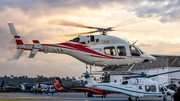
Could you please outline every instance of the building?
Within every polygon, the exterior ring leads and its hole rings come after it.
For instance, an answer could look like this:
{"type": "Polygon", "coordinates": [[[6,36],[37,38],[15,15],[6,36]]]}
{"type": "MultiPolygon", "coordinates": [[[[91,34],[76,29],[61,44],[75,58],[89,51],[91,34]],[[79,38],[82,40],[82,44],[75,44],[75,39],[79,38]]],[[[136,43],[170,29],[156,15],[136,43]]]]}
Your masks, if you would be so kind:
{"type": "MultiPolygon", "coordinates": [[[[156,57],[156,61],[152,63],[148,62],[141,65],[135,65],[131,70],[131,71],[139,73],[143,72],[149,75],[157,74],[167,72],[178,70],[180,70],[180,58],[179,56],[167,55],[153,55],[156,57]]],[[[120,72],[129,70],[130,68],[131,67],[123,66],[116,66],[112,67],[106,67],[102,70],[105,71],[115,71],[110,73],[112,74],[104,73],[101,78],[103,82],[121,82],[123,80],[127,79],[132,75],[119,75],[120,72]]],[[[180,86],[180,72],[176,72],[176,73],[161,75],[160,75],[156,77],[152,77],[152,80],[154,80],[160,83],[162,83],[166,85],[169,85],[170,83],[174,83],[179,86],[180,86]]]]}

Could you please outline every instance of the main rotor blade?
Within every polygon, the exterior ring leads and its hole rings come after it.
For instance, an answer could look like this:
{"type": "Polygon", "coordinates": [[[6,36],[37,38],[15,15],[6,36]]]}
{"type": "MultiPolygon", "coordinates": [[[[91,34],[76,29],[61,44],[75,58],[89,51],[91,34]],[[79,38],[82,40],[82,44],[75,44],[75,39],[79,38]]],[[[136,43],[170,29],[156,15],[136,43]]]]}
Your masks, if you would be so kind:
{"type": "Polygon", "coordinates": [[[129,20],[128,20],[117,25],[112,28],[118,27],[121,27],[133,24],[140,23],[146,21],[146,20],[138,18],[133,18],[129,20]]]}
{"type": "Polygon", "coordinates": [[[167,74],[171,73],[180,72],[180,70],[175,70],[177,71],[166,72],[153,75],[146,76],[148,77],[148,78],[160,75],[167,74]]]}
{"type": "Polygon", "coordinates": [[[90,31],[92,32],[88,32],[78,33],[72,34],[62,35],[57,36],[59,37],[75,37],[79,35],[84,35],[94,33],[99,31],[90,31]]]}
{"type": "Polygon", "coordinates": [[[98,29],[98,27],[94,27],[88,26],[81,24],[77,23],[64,20],[56,19],[55,20],[51,20],[51,21],[44,22],[44,24],[58,25],[68,26],[77,27],[85,28],[94,29],[98,29]]]}
{"type": "Polygon", "coordinates": [[[113,31],[118,31],[128,33],[141,34],[148,33],[156,31],[157,30],[115,30],[113,31]]]}

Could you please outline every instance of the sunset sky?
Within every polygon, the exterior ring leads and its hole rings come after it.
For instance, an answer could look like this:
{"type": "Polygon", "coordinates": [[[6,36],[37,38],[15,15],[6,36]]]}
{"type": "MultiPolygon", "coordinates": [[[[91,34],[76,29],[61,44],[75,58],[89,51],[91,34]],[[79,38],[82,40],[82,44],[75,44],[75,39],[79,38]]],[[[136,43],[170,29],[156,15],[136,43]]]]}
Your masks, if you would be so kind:
{"type": "MultiPolygon", "coordinates": [[[[70,56],[61,54],[51,54],[37,53],[33,59],[28,58],[30,52],[26,52],[26,54],[22,56],[17,60],[7,61],[12,58],[15,53],[12,53],[9,48],[10,42],[14,36],[10,34],[8,26],[8,22],[11,21],[14,25],[21,36],[27,40],[28,42],[32,44],[32,40],[38,40],[42,43],[59,43],[64,42],[73,38],[74,37],[59,37],[59,35],[64,35],[82,32],[92,31],[89,29],[85,29],[81,28],[62,26],[42,24],[44,22],[55,19],[61,19],[69,21],[97,27],[112,27],[130,19],[137,18],[144,20],[143,22],[136,24],[132,24],[128,26],[121,27],[115,28],[118,30],[151,30],[154,32],[146,33],[128,33],[117,31],[109,32],[108,35],[116,36],[122,38],[126,37],[131,43],[137,40],[139,41],[135,44],[138,46],[145,52],[150,54],[173,55],[180,55],[180,0],[1,0],[0,3],[0,70],[0,76],[9,75],[19,76],[26,75],[30,77],[35,77],[36,75],[53,76],[65,77],[68,76],[72,77],[73,76],[77,78],[85,71],[85,64],[74,58],[70,56]]],[[[96,36],[100,33],[95,33],[96,36]]]]}

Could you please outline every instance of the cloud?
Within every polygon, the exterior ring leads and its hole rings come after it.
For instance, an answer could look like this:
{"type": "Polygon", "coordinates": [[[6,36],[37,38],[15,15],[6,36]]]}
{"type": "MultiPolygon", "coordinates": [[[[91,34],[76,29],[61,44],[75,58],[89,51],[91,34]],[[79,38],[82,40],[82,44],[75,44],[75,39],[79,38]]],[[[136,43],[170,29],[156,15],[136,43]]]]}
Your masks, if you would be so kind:
{"type": "MultiPolygon", "coordinates": [[[[172,2],[157,0],[91,0],[25,0],[16,0],[18,1],[12,0],[8,1],[4,0],[0,2],[0,18],[3,20],[0,20],[0,52],[0,75],[23,75],[34,76],[38,75],[51,76],[66,76],[68,75],[77,77],[81,75],[85,70],[85,64],[68,55],[56,54],[50,54],[39,53],[32,59],[28,58],[30,52],[23,56],[18,60],[6,61],[7,58],[12,58],[12,54],[9,50],[9,42],[13,37],[10,33],[7,23],[9,21],[13,22],[17,30],[22,37],[26,38],[29,43],[32,43],[32,40],[38,40],[42,43],[54,43],[65,42],[61,37],[57,37],[58,35],[71,34],[75,33],[91,31],[92,30],[77,28],[60,26],[46,25],[42,24],[42,22],[54,19],[63,19],[88,25],[92,26],[109,27],[116,25],[120,23],[138,16],[142,18],[155,18],[162,22],[177,22],[179,19],[179,14],[175,12],[179,12],[179,1],[172,1],[172,2]]],[[[180,49],[175,47],[179,47],[179,41],[178,36],[179,31],[174,31],[170,30],[170,31],[147,33],[149,34],[129,34],[121,32],[109,32],[109,35],[112,35],[123,38],[125,36],[131,41],[139,40],[137,44],[145,52],[149,53],[172,54],[177,54],[180,49]],[[156,37],[157,34],[160,37],[156,37]]],[[[175,28],[179,30],[179,26],[173,26],[165,24],[159,23],[151,20],[147,23],[143,22],[138,24],[134,24],[129,26],[121,27],[120,29],[146,29],[155,30],[152,28],[156,28],[162,30],[170,28],[171,29],[175,28]]],[[[64,38],[69,41],[69,38],[64,38]]]]}

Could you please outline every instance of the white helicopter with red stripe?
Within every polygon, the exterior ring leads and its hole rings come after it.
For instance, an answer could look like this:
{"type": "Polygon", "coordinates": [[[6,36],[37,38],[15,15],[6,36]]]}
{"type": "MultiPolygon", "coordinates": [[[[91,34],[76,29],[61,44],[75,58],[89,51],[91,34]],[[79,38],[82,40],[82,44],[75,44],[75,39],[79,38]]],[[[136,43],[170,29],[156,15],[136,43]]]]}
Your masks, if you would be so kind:
{"type": "MultiPolygon", "coordinates": [[[[51,21],[47,23],[50,24],[57,24],[69,26],[81,27],[93,29],[96,29],[96,31],[93,31],[79,34],[79,36],[75,38],[71,40],[67,41],[63,43],[51,44],[42,44],[37,40],[33,40],[33,44],[24,44],[21,38],[17,32],[13,24],[14,23],[8,23],[10,30],[11,34],[14,35],[15,40],[17,45],[17,51],[15,55],[14,54],[13,59],[19,59],[19,58],[24,50],[28,50],[31,51],[29,58],[34,58],[38,51],[40,52],[49,53],[55,53],[66,54],[71,56],[85,63],[90,65],[103,66],[114,66],[119,65],[117,66],[126,65],[141,64],[145,62],[151,61],[155,61],[157,59],[156,58],[146,53],[141,51],[138,47],[133,44],[137,43],[135,42],[131,45],[128,41],[114,36],[106,35],[108,31],[113,31],[112,28],[114,27],[105,28],[107,29],[102,28],[85,26],[80,24],[76,24],[68,22],[60,23],[62,24],[55,22],[51,21]],[[100,32],[103,34],[99,35],[84,35],[82,34],[94,33],[95,32],[100,32]]],[[[70,34],[73,35],[77,35],[75,34],[70,34]]]]}

